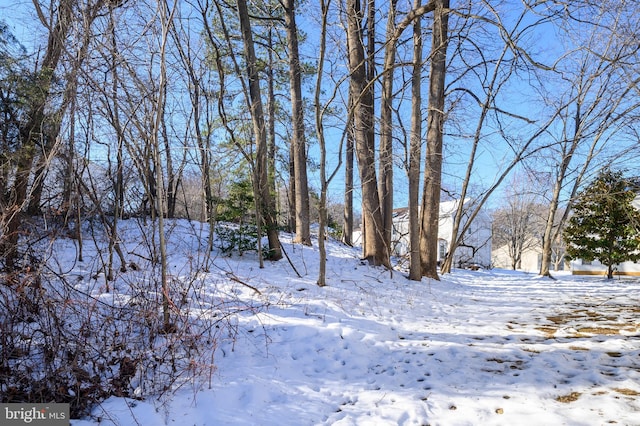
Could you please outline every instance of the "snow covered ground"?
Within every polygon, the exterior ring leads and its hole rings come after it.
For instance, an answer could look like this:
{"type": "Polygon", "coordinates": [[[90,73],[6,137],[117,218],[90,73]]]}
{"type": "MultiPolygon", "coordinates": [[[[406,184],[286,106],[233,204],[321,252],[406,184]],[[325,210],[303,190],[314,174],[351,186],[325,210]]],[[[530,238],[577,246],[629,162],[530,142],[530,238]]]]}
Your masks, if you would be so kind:
{"type": "MultiPolygon", "coordinates": [[[[112,397],[93,409],[92,416],[71,422],[74,426],[105,425],[531,425],[640,425],[640,280],[620,279],[610,282],[600,278],[559,275],[555,281],[533,275],[500,270],[474,272],[458,270],[439,281],[410,282],[400,271],[390,272],[359,263],[359,251],[329,241],[328,287],[317,288],[318,252],[316,241],[313,248],[294,245],[283,235],[286,251],[302,279],[285,259],[259,269],[255,254],[215,258],[216,267],[201,277],[212,293],[221,290],[262,308],[233,314],[234,333],[222,336],[212,355],[216,369],[212,376],[179,384],[160,398],[141,400],[112,397]],[[243,283],[256,287],[260,295],[243,283]]],[[[185,264],[203,256],[191,240],[194,227],[179,221],[169,237],[174,278],[178,280],[185,264]]],[[[129,222],[130,230],[122,234],[127,252],[141,239],[129,222]]]]}

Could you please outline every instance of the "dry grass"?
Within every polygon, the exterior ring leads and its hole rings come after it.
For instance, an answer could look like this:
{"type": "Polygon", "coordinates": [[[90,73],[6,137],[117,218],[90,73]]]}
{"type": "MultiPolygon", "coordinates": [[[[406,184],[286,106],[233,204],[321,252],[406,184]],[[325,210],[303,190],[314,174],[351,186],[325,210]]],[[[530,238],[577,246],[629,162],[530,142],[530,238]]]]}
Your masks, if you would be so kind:
{"type": "Polygon", "coordinates": [[[563,403],[569,403],[577,401],[581,395],[581,393],[577,392],[573,392],[569,394],[556,397],[556,401],[563,403]]]}
{"type": "Polygon", "coordinates": [[[589,310],[583,309],[576,309],[569,312],[556,315],[548,316],[547,319],[552,322],[556,324],[565,324],[574,320],[587,319],[585,318],[593,319],[597,319],[602,316],[600,313],[589,310]]]}
{"type": "MultiPolygon", "coordinates": [[[[565,305],[563,310],[542,318],[532,325],[538,331],[543,333],[546,339],[554,339],[560,336],[565,339],[580,338],[600,341],[597,336],[617,336],[625,333],[634,333],[639,331],[638,316],[640,308],[636,306],[615,304],[604,302],[596,304],[575,304],[565,305]]],[[[592,395],[605,395],[611,392],[615,392],[635,400],[640,396],[640,391],[628,388],[614,388],[610,391],[602,390],[592,393],[592,395]]],[[[583,394],[579,392],[573,392],[553,398],[558,402],[567,404],[577,401],[583,394]]],[[[513,369],[523,368],[521,364],[493,356],[486,361],[501,364],[507,363],[513,369]]],[[[567,348],[572,351],[588,352],[592,350],[588,347],[576,344],[567,348]]],[[[626,354],[615,350],[603,353],[611,358],[620,358],[626,354]]],[[[605,376],[617,376],[618,372],[604,370],[600,373],[605,376]]],[[[532,348],[522,347],[524,351],[535,354],[541,351],[532,348]]],[[[513,321],[506,325],[510,329],[514,329],[516,323],[513,321]]],[[[527,327],[527,324],[516,324],[520,327],[527,327]]],[[[522,338],[522,343],[532,339],[522,338]]],[[[640,372],[640,366],[636,369],[640,372]]]]}
{"type": "Polygon", "coordinates": [[[560,328],[567,329],[573,329],[576,330],[567,337],[572,337],[576,338],[587,337],[595,335],[619,335],[623,332],[634,332],[638,331],[638,325],[635,321],[639,308],[635,306],[623,305],[601,305],[584,305],[559,313],[545,317],[553,325],[545,325],[536,328],[545,333],[547,338],[552,338],[560,328]]]}
{"type": "Polygon", "coordinates": [[[554,336],[558,329],[557,327],[545,326],[538,326],[540,327],[536,327],[536,329],[543,332],[547,338],[551,338],[554,336]]]}
{"type": "Polygon", "coordinates": [[[576,346],[569,346],[569,349],[575,351],[589,351],[590,349],[584,347],[576,346]]]}
{"type": "Polygon", "coordinates": [[[563,324],[566,322],[567,316],[557,315],[555,316],[548,316],[547,319],[555,324],[563,324]]]}
{"type": "Polygon", "coordinates": [[[638,391],[626,388],[613,388],[614,391],[621,394],[628,396],[640,396],[640,392],[638,391]]]}
{"type": "Polygon", "coordinates": [[[602,327],[583,327],[577,329],[577,332],[583,334],[589,334],[610,335],[616,335],[620,334],[622,327],[618,328],[602,327]]]}

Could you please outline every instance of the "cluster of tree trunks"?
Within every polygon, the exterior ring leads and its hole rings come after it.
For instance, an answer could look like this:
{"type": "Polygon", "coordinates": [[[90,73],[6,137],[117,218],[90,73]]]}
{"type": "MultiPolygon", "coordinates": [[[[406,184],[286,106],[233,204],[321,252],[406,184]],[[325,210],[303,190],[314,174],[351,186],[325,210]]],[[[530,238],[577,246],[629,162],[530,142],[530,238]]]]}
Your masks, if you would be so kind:
{"type": "Polygon", "coordinates": [[[25,98],[17,139],[1,168],[2,235],[0,245],[7,269],[18,268],[18,244],[23,213],[40,214],[45,180],[54,156],[63,162],[60,212],[80,214],[84,198],[103,208],[95,190],[101,183],[86,177],[95,130],[85,129],[85,153],[80,153],[76,139],[83,118],[88,124],[97,105],[116,142],[97,142],[108,151],[107,172],[112,188],[113,209],[100,215],[112,241],[106,275],[111,279],[114,251],[125,269],[126,262],[117,242],[118,221],[126,205],[125,160],[130,162],[145,195],[140,211],[156,220],[175,216],[190,156],[196,151],[205,214],[211,229],[208,246],[212,250],[220,182],[212,152],[216,137],[223,133],[249,168],[258,234],[265,233],[268,241],[267,259],[278,260],[284,256],[279,239],[276,182],[278,97],[286,87],[290,107],[286,131],[288,148],[290,221],[297,243],[311,245],[308,139],[305,114],[315,113],[316,136],[321,149],[320,242],[326,234],[328,186],[338,170],[328,171],[323,120],[341,88],[336,82],[333,96],[322,97],[328,18],[335,11],[345,19],[348,93],[347,117],[338,168],[345,161],[344,242],[353,245],[355,180],[360,181],[363,257],[371,264],[391,269],[394,198],[394,145],[398,139],[397,94],[411,91],[411,123],[405,147],[409,211],[409,279],[433,278],[452,269],[454,253],[479,212],[512,171],[523,165],[534,170],[536,161],[553,163],[549,168],[548,209],[542,236],[542,275],[549,275],[551,254],[584,176],[597,166],[596,159],[620,129],[633,129],[640,102],[629,100],[637,90],[638,51],[633,18],[624,7],[593,8],[601,14],[586,22],[573,15],[573,3],[537,11],[538,3],[506,18],[492,4],[460,4],[452,11],[448,0],[414,1],[409,10],[399,11],[396,0],[378,6],[374,0],[345,0],[344,7],[333,10],[331,0],[320,1],[322,20],[313,107],[306,107],[303,95],[305,68],[300,57],[299,3],[289,0],[271,6],[240,0],[230,3],[205,0],[192,4],[188,12],[201,15],[197,38],[180,15],[184,10],[179,3],[160,0],[146,7],[155,14],[147,20],[149,52],[140,51],[135,40],[120,40],[119,27],[127,13],[139,13],[130,2],[99,0],[57,0],[48,5],[34,0],[35,12],[47,33],[47,42],[33,75],[31,95],[25,98]],[[439,209],[442,186],[447,109],[465,101],[476,107],[475,125],[466,137],[469,155],[460,190],[455,190],[459,201],[447,255],[438,270],[439,209]],[[525,74],[543,80],[542,74],[561,75],[566,93],[541,95],[547,109],[544,116],[531,118],[499,105],[506,83],[525,74]],[[523,44],[534,27],[556,23],[579,49],[562,55],[551,65],[541,64],[523,44]],[[493,182],[467,203],[489,124],[509,150],[493,182]],[[185,98],[167,107],[172,89],[168,66],[181,67],[188,90],[185,98]],[[183,140],[177,142],[169,109],[184,101],[188,103],[183,140]],[[481,41],[469,35],[476,24],[500,34],[485,58],[481,41]],[[459,26],[455,49],[450,49],[450,18],[459,26]],[[506,129],[513,123],[529,127],[522,135],[511,136],[506,129]],[[412,70],[405,87],[398,88],[400,67],[412,70]],[[384,9],[386,20],[385,35],[376,34],[376,24],[384,9]],[[465,49],[475,50],[479,63],[465,62],[465,49]],[[426,115],[423,111],[423,83],[428,83],[426,115]],[[430,33],[429,55],[424,55],[424,36],[430,33]],[[467,74],[477,74],[477,81],[465,86],[467,74]],[[413,55],[410,61],[398,61],[399,52],[413,55]],[[92,92],[79,101],[80,85],[92,92]],[[98,59],[87,66],[93,45],[98,59]],[[68,137],[61,135],[63,122],[68,126],[68,137]],[[450,66],[451,54],[462,71],[450,66]],[[452,69],[458,74],[446,85],[452,69]],[[403,34],[412,27],[413,38],[403,34]],[[446,103],[453,92],[458,97],[446,103]]]}

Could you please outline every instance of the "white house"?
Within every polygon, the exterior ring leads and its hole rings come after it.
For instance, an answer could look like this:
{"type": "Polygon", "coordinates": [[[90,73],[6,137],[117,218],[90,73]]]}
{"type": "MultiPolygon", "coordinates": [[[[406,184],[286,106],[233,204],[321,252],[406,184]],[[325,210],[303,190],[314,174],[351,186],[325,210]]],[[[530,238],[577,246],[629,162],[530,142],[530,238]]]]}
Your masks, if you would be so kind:
{"type": "MultiPolygon", "coordinates": [[[[542,258],[542,248],[539,243],[538,245],[528,247],[522,251],[519,269],[520,270],[533,273],[534,272],[539,272],[542,258]]],[[[512,269],[512,260],[508,245],[504,245],[493,250],[492,257],[492,263],[495,268],[512,269]]]]}
{"type": "MultiPolygon", "coordinates": [[[[542,242],[538,240],[535,244],[531,244],[522,250],[520,263],[518,270],[536,274],[540,271],[542,262],[542,242]]],[[[494,268],[512,269],[512,256],[510,253],[509,246],[506,244],[494,249],[492,253],[492,264],[494,268]]],[[[559,244],[552,246],[551,261],[550,267],[555,271],[562,271],[568,268],[568,263],[565,259],[565,254],[564,245],[559,244]]]]}
{"type": "MultiPolygon", "coordinates": [[[[463,267],[473,265],[481,266],[487,268],[491,266],[491,239],[492,231],[490,216],[482,210],[472,223],[469,229],[465,234],[461,245],[455,250],[453,267],[463,267]]],[[[447,252],[452,237],[454,220],[458,204],[457,200],[443,202],[440,204],[438,240],[439,251],[438,256],[438,261],[443,260],[447,252]]],[[[409,251],[409,222],[408,207],[394,210],[392,238],[392,252],[398,256],[405,256],[409,251]]],[[[462,226],[466,223],[468,213],[463,213],[462,226]]]]}

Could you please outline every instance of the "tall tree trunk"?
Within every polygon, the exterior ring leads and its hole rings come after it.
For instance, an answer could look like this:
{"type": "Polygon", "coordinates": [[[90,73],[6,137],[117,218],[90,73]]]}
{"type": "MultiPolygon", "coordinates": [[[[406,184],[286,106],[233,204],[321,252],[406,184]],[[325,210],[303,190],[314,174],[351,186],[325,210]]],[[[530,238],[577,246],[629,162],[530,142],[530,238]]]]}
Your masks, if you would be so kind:
{"type": "Polygon", "coordinates": [[[295,167],[294,162],[295,154],[294,150],[293,143],[289,143],[289,160],[288,164],[289,178],[289,185],[287,194],[288,200],[288,217],[287,226],[289,232],[294,233],[296,228],[296,192],[295,185],[296,187],[295,176],[295,167]]]}
{"type": "Polygon", "coordinates": [[[379,158],[380,180],[380,193],[383,222],[383,238],[385,246],[390,250],[393,224],[393,148],[392,111],[394,69],[396,54],[396,43],[392,41],[395,32],[396,0],[390,0],[387,24],[387,39],[383,72],[380,120],[380,151],[379,158]]]}
{"type": "Polygon", "coordinates": [[[375,31],[376,27],[375,6],[375,0],[366,0],[366,9],[367,13],[366,22],[366,45],[365,54],[366,68],[365,66],[366,74],[365,85],[362,94],[364,100],[361,105],[366,111],[363,117],[366,121],[365,129],[367,134],[368,142],[369,146],[375,147],[375,140],[376,136],[375,129],[375,93],[376,73],[376,58],[375,31]]]}
{"type": "MultiPolygon", "coordinates": [[[[65,172],[63,186],[62,200],[60,208],[65,212],[65,228],[68,224],[68,221],[78,208],[73,208],[72,196],[75,188],[76,196],[79,189],[77,186],[75,178],[76,160],[75,133],[75,124],[77,108],[76,98],[76,88],[74,88],[74,95],[70,102],[69,113],[70,117],[69,122],[69,139],[67,143],[67,152],[65,158],[65,172]]],[[[75,229],[75,238],[81,239],[81,228],[75,229]]],[[[76,200],[79,198],[75,196],[76,200]]]]}
{"type": "MultiPolygon", "coordinates": [[[[109,25],[108,29],[110,34],[111,50],[111,64],[112,81],[111,94],[113,102],[113,106],[110,110],[110,119],[117,136],[116,171],[114,186],[114,203],[113,220],[111,226],[108,230],[110,234],[109,249],[109,259],[107,267],[106,276],[107,281],[111,281],[115,278],[113,274],[113,252],[117,246],[119,251],[118,222],[122,216],[124,200],[124,164],[123,160],[124,138],[124,131],[121,124],[120,115],[120,108],[118,100],[118,90],[119,82],[117,61],[118,63],[118,49],[116,35],[116,27],[115,18],[111,8],[109,18],[109,25]]],[[[121,269],[124,273],[127,264],[121,261],[121,269]]]]}
{"type": "MultiPolygon", "coordinates": [[[[349,114],[350,119],[346,124],[347,128],[346,133],[345,168],[345,186],[342,241],[349,246],[353,246],[353,233],[354,229],[353,206],[354,174],[354,142],[352,114],[349,114]]],[[[352,108],[353,100],[350,93],[348,103],[350,111],[352,108]]]]}
{"type": "Polygon", "coordinates": [[[316,74],[316,81],[314,93],[314,113],[316,133],[320,150],[320,175],[321,187],[319,216],[319,236],[318,240],[319,258],[319,271],[317,285],[323,288],[326,284],[326,262],[327,258],[326,254],[325,241],[323,237],[327,219],[326,198],[328,187],[328,180],[326,174],[326,144],[322,116],[323,112],[321,106],[322,79],[324,74],[324,64],[326,49],[327,23],[328,7],[330,0],[320,0],[322,14],[318,64],[318,70],[316,74]]]}
{"type": "Polygon", "coordinates": [[[347,33],[349,49],[350,94],[354,100],[353,110],[355,147],[361,179],[364,232],[363,256],[370,264],[390,267],[389,254],[382,235],[383,225],[377,181],[375,163],[375,149],[374,142],[370,135],[373,124],[373,94],[367,78],[365,55],[362,30],[362,11],[358,0],[347,0],[347,18],[348,22],[347,33]]]}
{"type": "Polygon", "coordinates": [[[269,189],[272,195],[276,194],[276,163],[275,159],[276,155],[276,132],[275,128],[276,116],[275,81],[274,73],[275,63],[273,56],[274,49],[273,44],[273,29],[270,27],[267,34],[268,42],[268,65],[265,70],[267,81],[267,129],[268,175],[269,189]]]}
{"type": "MultiPolygon", "coordinates": [[[[170,322],[170,304],[168,266],[164,221],[164,179],[162,169],[160,135],[164,120],[166,86],[167,82],[166,63],[166,45],[176,6],[175,3],[172,10],[168,10],[168,4],[163,0],[158,4],[162,28],[162,35],[160,47],[160,73],[159,88],[155,104],[155,114],[153,118],[151,139],[152,139],[153,160],[155,167],[155,173],[156,195],[155,202],[157,214],[161,271],[161,280],[163,315],[163,329],[165,333],[173,332],[176,326],[170,322]]],[[[166,156],[170,158],[170,152],[167,152],[166,156]]]]}
{"type": "MultiPolygon", "coordinates": [[[[174,167],[171,148],[168,133],[166,126],[165,113],[165,104],[163,104],[160,119],[160,127],[159,129],[163,142],[165,154],[166,172],[167,177],[166,188],[164,188],[164,194],[166,198],[166,208],[164,208],[165,214],[167,218],[174,218],[177,198],[178,178],[174,167]]],[[[165,100],[167,97],[167,83],[164,81],[164,86],[160,89],[164,91],[162,96],[165,100]]]]}
{"type": "Polygon", "coordinates": [[[542,242],[542,253],[540,275],[550,277],[550,272],[549,267],[551,260],[553,238],[552,236],[556,213],[558,209],[559,198],[566,168],[562,167],[566,164],[568,167],[569,158],[566,154],[564,160],[563,158],[561,169],[556,177],[549,206],[542,242]]]}
{"type": "Polygon", "coordinates": [[[427,123],[427,148],[425,165],[423,199],[421,214],[422,227],[420,248],[421,252],[421,267],[423,276],[435,279],[439,279],[437,271],[439,215],[443,146],[443,136],[446,64],[446,52],[448,44],[448,26],[449,0],[436,0],[435,4],[432,40],[432,56],[429,87],[428,114],[427,123]]]}
{"type": "Polygon", "coordinates": [[[28,215],[36,216],[42,213],[41,208],[42,197],[46,176],[48,172],[50,163],[56,154],[61,126],[62,115],[67,108],[68,100],[64,99],[63,105],[57,113],[53,114],[47,114],[45,120],[46,124],[43,130],[41,150],[36,156],[32,184],[27,211],[28,215]]]}
{"type": "Polygon", "coordinates": [[[289,56],[290,95],[291,99],[293,128],[292,141],[294,161],[295,202],[296,220],[296,233],[295,242],[301,243],[305,245],[311,245],[310,228],[309,197],[307,171],[307,162],[303,104],[301,84],[301,69],[298,44],[298,32],[295,17],[295,0],[284,0],[285,18],[289,56]]]}
{"type": "MultiPolygon", "coordinates": [[[[57,18],[49,33],[47,48],[37,80],[39,95],[31,98],[27,116],[28,120],[19,128],[20,138],[22,145],[18,151],[14,182],[9,199],[7,209],[4,213],[8,220],[3,237],[1,252],[5,255],[6,266],[10,269],[15,269],[18,253],[17,248],[19,237],[19,229],[21,222],[21,212],[28,197],[29,180],[38,144],[42,142],[42,132],[45,120],[45,106],[49,100],[53,75],[58,65],[64,47],[64,43],[71,25],[73,0],[61,0],[57,10],[57,18]]],[[[44,21],[44,16],[40,16],[45,26],[50,24],[44,21]]]]}
{"type": "MultiPolygon", "coordinates": [[[[323,106],[321,98],[322,92],[322,81],[324,74],[324,68],[326,48],[327,28],[327,19],[329,11],[329,5],[331,0],[320,0],[322,14],[319,52],[318,63],[318,70],[316,74],[316,81],[314,93],[314,109],[316,133],[320,150],[320,179],[321,185],[319,210],[320,212],[318,245],[319,251],[319,272],[317,284],[322,287],[326,285],[326,252],[324,235],[327,223],[327,197],[328,187],[331,181],[341,168],[343,158],[339,157],[338,163],[328,177],[326,159],[327,153],[323,122],[323,116],[327,110],[327,106],[323,106]]],[[[342,152],[342,141],[341,139],[339,151],[342,152]]]]}
{"type": "MultiPolygon", "coordinates": [[[[420,281],[422,276],[420,257],[420,233],[419,210],[419,198],[422,128],[421,104],[422,100],[421,88],[422,78],[422,34],[421,17],[417,17],[414,23],[413,32],[413,63],[411,89],[412,95],[411,131],[410,136],[408,182],[409,188],[409,229],[410,251],[410,261],[409,280],[420,281]]],[[[414,9],[420,7],[421,0],[414,0],[414,9]]]]}
{"type": "Polygon", "coordinates": [[[237,8],[244,48],[251,114],[256,144],[256,149],[254,173],[254,181],[255,195],[261,217],[259,221],[265,224],[269,245],[269,258],[274,261],[282,258],[282,254],[275,217],[275,205],[269,187],[268,180],[267,141],[259,78],[257,67],[257,61],[246,0],[238,0],[237,8]]]}

